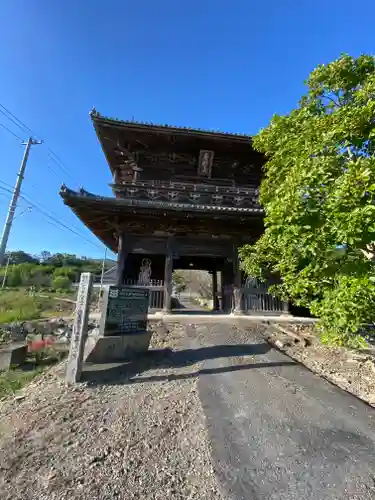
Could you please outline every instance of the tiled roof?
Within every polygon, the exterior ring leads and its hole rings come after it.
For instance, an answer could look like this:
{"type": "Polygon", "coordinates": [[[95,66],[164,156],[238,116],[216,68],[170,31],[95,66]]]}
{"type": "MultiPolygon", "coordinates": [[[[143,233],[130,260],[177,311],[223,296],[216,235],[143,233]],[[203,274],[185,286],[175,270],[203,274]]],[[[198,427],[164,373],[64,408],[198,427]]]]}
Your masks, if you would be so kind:
{"type": "Polygon", "coordinates": [[[155,128],[170,130],[172,132],[173,130],[178,131],[183,131],[202,134],[213,135],[219,135],[236,138],[243,139],[251,140],[252,136],[248,134],[232,133],[216,130],[211,130],[178,126],[171,125],[165,124],[158,124],[150,122],[137,121],[133,120],[121,120],[117,118],[102,116],[94,107],[90,113],[90,115],[93,121],[103,121],[115,123],[117,124],[141,126],[155,128]]]}
{"type": "Polygon", "coordinates": [[[72,200],[91,203],[105,203],[120,207],[122,206],[160,209],[176,211],[183,211],[185,210],[197,212],[210,212],[233,213],[240,215],[253,213],[254,214],[262,214],[264,213],[262,208],[247,208],[227,206],[205,205],[189,203],[178,203],[142,200],[138,200],[123,198],[108,197],[95,195],[86,191],[82,188],[77,192],[68,188],[63,184],[60,190],[60,195],[64,201],[72,200]]]}

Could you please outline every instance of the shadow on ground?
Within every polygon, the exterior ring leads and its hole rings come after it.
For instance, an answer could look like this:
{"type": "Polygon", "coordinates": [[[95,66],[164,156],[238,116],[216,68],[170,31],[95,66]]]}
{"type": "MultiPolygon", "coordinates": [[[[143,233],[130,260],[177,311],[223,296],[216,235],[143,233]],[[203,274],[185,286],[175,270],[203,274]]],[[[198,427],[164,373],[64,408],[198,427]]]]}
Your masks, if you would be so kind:
{"type": "Polygon", "coordinates": [[[220,345],[174,351],[170,349],[150,350],[142,357],[123,363],[96,365],[88,363],[84,366],[81,380],[93,385],[110,384],[110,385],[168,381],[188,379],[202,375],[214,374],[259,368],[269,368],[277,366],[283,366],[296,365],[295,361],[277,362],[258,362],[245,363],[245,356],[263,355],[269,351],[270,347],[267,343],[254,344],[220,345]],[[189,373],[172,373],[161,375],[142,376],[146,371],[157,368],[180,368],[192,365],[198,362],[216,359],[228,358],[229,365],[210,368],[205,368],[189,373]]]}

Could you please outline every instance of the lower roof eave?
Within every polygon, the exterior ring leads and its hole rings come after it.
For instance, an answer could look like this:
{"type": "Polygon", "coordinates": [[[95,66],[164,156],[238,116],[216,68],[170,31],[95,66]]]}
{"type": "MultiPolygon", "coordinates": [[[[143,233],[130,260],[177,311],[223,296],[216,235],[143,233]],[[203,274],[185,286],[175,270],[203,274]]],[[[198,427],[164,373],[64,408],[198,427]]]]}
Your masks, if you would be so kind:
{"type": "Polygon", "coordinates": [[[154,227],[166,220],[170,220],[177,227],[185,223],[206,227],[205,234],[208,226],[216,234],[218,228],[224,232],[245,234],[253,232],[253,221],[257,221],[256,226],[263,223],[263,209],[250,209],[246,211],[232,210],[215,210],[219,208],[206,205],[175,204],[153,201],[142,203],[134,203],[134,200],[93,195],[85,191],[77,192],[65,188],[61,190],[60,194],[64,202],[90,231],[105,245],[116,253],[117,249],[117,235],[120,227],[127,227],[132,234],[135,220],[140,228],[145,223],[154,227]]]}
{"type": "Polygon", "coordinates": [[[263,216],[265,211],[261,208],[253,207],[238,207],[218,205],[199,204],[187,203],[177,203],[154,200],[142,200],[130,198],[120,198],[100,196],[89,193],[83,190],[76,192],[65,188],[60,191],[60,195],[66,204],[72,208],[81,205],[103,207],[110,209],[115,207],[123,209],[140,210],[160,210],[170,212],[186,212],[207,214],[208,213],[217,215],[221,214],[226,215],[247,216],[251,215],[256,216],[263,216]]]}

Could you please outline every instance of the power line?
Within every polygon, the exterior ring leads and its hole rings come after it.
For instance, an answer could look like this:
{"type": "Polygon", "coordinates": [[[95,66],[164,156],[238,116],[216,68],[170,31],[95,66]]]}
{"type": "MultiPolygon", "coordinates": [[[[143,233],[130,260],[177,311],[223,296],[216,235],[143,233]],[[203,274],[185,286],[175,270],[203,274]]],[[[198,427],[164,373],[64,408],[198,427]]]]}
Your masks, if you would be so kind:
{"type": "Polygon", "coordinates": [[[58,166],[58,168],[67,175],[75,182],[75,180],[68,170],[66,166],[54,152],[49,148],[46,149],[49,151],[48,157],[58,166]]]}
{"type": "MultiPolygon", "coordinates": [[[[14,187],[9,184],[3,181],[0,181],[0,183],[11,189],[14,189],[12,188],[14,187]]],[[[9,189],[8,190],[9,192],[9,189]]]]}
{"type": "Polygon", "coordinates": [[[102,249],[102,247],[96,244],[85,238],[68,227],[52,220],[48,218],[49,217],[41,212],[42,215],[46,218],[46,222],[60,230],[63,228],[69,231],[73,234],[79,237],[85,241],[85,242],[98,249],[102,249]],[[62,227],[58,227],[61,225],[62,227]]]}
{"type": "MultiPolygon", "coordinates": [[[[94,243],[79,233],[75,231],[70,227],[61,222],[55,217],[49,214],[44,210],[37,206],[37,204],[28,199],[24,195],[20,195],[21,198],[29,204],[37,211],[43,215],[48,221],[50,223],[59,229],[63,228],[74,234],[84,240],[88,243],[97,248],[102,248],[102,247],[94,243]]],[[[12,191],[4,187],[0,186],[0,188],[6,191],[11,193],[12,191]]]]}
{"type": "Polygon", "coordinates": [[[14,123],[20,128],[26,129],[27,133],[30,133],[36,137],[38,137],[38,136],[31,128],[26,125],[16,116],[8,109],[3,105],[0,102],[0,107],[2,110],[0,109],[0,112],[4,114],[9,119],[14,123]],[[9,115],[11,116],[10,117],[5,114],[5,111],[9,115]]]}
{"type": "Polygon", "coordinates": [[[35,205],[33,204],[31,205],[39,212],[47,218],[54,223],[55,223],[62,227],[84,240],[88,243],[97,248],[101,248],[100,246],[94,243],[88,239],[72,229],[68,226],[64,224],[57,219],[47,213],[35,205]]]}
{"type": "Polygon", "coordinates": [[[34,203],[36,205],[40,205],[38,206],[43,208],[41,209],[49,212],[54,218],[59,219],[64,222],[68,224],[72,227],[78,231],[80,231],[80,229],[76,226],[74,226],[71,222],[59,215],[55,213],[48,207],[39,202],[37,202],[30,197],[30,195],[29,195],[24,192],[22,194],[22,198],[26,201],[30,203],[34,203]]]}
{"type": "MultiPolygon", "coordinates": [[[[54,214],[52,210],[45,206],[40,203],[38,203],[21,193],[20,198],[22,199],[27,203],[35,208],[39,212],[46,217],[83,239],[87,242],[99,248],[99,246],[91,241],[81,234],[77,232],[79,230],[76,226],[72,225],[69,221],[56,214],[54,214]],[[65,222],[70,225],[70,227],[63,223],[65,222]],[[76,229],[77,231],[73,231],[72,227],[76,229]]],[[[0,189],[12,193],[11,189],[0,186],[0,189]]],[[[6,183],[0,181],[0,183],[6,185],[6,183]]]]}
{"type": "Polygon", "coordinates": [[[24,132],[23,128],[14,120],[9,116],[2,110],[0,108],[0,113],[1,113],[9,120],[14,124],[23,132],[24,132]]]}
{"type": "Polygon", "coordinates": [[[0,123],[0,126],[4,129],[9,133],[19,140],[21,143],[22,141],[22,139],[16,134],[6,127],[4,124],[0,123]]]}
{"type": "MultiPolygon", "coordinates": [[[[0,111],[5,117],[11,121],[19,128],[24,132],[31,133],[35,138],[40,136],[23,122],[7,108],[2,104],[0,102],[0,111]]],[[[69,170],[62,160],[59,157],[51,148],[47,148],[49,158],[68,176],[75,182],[74,178],[69,171],[69,170]]],[[[8,132],[12,133],[11,131],[8,132]]]]}
{"type": "Polygon", "coordinates": [[[63,180],[61,176],[51,167],[47,161],[41,160],[39,158],[38,162],[39,162],[47,167],[47,168],[58,180],[62,185],[63,181],[63,180]]]}

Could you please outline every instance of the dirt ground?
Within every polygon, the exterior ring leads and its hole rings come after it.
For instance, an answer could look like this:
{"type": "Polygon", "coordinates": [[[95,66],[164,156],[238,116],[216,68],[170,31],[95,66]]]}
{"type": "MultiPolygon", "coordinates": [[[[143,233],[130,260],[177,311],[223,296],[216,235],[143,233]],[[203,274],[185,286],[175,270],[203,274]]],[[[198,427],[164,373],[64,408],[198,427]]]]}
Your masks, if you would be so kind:
{"type": "Polygon", "coordinates": [[[271,333],[266,337],[269,342],[292,358],[302,363],[312,371],[345,390],[356,396],[375,408],[375,355],[370,351],[357,351],[321,345],[318,341],[313,326],[285,324],[284,323],[267,330],[271,333]]]}
{"type": "MultiPolygon", "coordinates": [[[[65,387],[62,377],[65,365],[60,364],[27,386],[21,394],[2,402],[0,410],[0,496],[2,500],[119,499],[183,499],[218,500],[222,498],[217,486],[212,467],[203,414],[197,392],[196,378],[188,375],[199,370],[199,364],[175,367],[168,363],[168,351],[163,350],[152,359],[145,360],[142,368],[142,381],[132,374],[131,384],[128,376],[116,370],[105,377],[91,374],[88,381],[73,388],[65,387]]],[[[156,326],[152,342],[154,348],[163,348],[167,345],[179,350],[182,329],[177,324],[166,330],[161,324],[156,326]]]]}

